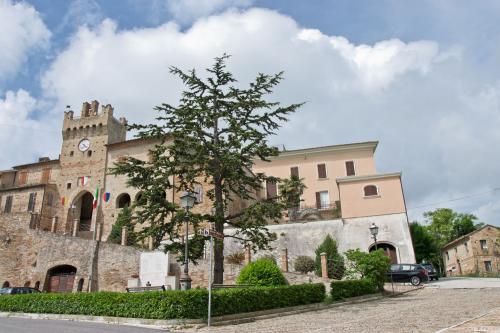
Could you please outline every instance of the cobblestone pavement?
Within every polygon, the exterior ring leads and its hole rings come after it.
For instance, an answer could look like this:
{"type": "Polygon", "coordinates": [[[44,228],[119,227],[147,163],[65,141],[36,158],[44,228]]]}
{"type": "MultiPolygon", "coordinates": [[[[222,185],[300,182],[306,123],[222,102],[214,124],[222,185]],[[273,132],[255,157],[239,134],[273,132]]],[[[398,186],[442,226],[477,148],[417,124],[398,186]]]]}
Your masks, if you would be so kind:
{"type": "Polygon", "coordinates": [[[497,308],[484,315],[451,328],[441,331],[444,333],[454,333],[477,332],[482,332],[486,333],[500,332],[500,308],[497,308]]]}
{"type": "Polygon", "coordinates": [[[203,328],[197,332],[208,332],[226,333],[230,332],[251,333],[257,332],[262,333],[274,332],[287,333],[312,332],[316,333],[347,332],[435,332],[477,316],[498,307],[500,303],[500,288],[468,289],[445,289],[423,288],[397,297],[363,303],[346,305],[325,310],[256,321],[251,323],[221,327],[203,328]]]}

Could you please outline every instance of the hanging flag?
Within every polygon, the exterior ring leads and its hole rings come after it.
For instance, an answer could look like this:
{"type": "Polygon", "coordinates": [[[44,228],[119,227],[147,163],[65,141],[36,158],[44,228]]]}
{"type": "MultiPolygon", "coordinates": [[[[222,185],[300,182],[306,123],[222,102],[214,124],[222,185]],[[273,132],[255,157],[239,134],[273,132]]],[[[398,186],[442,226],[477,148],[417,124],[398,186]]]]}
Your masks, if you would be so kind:
{"type": "Polygon", "coordinates": [[[104,196],[104,201],[107,203],[109,201],[110,197],[110,192],[106,192],[104,196]]]}
{"type": "Polygon", "coordinates": [[[82,178],[82,186],[83,186],[87,185],[89,178],[90,177],[84,176],[82,178]]]}
{"type": "Polygon", "coordinates": [[[93,209],[96,209],[97,207],[99,196],[99,187],[97,187],[96,190],[94,198],[93,207],[93,209]]]}
{"type": "Polygon", "coordinates": [[[62,196],[61,201],[62,206],[65,206],[65,197],[63,197],[62,196]]]}

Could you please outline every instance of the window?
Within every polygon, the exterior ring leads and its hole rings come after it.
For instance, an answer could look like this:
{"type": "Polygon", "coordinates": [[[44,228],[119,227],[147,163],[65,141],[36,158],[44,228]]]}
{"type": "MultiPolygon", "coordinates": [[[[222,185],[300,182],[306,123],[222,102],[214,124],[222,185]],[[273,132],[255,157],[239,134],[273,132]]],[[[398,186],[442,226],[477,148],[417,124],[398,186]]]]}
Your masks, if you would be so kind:
{"type": "Polygon", "coordinates": [[[490,272],[492,271],[492,265],[491,261],[484,261],[485,269],[485,271],[490,272]]]}
{"type": "Polygon", "coordinates": [[[23,185],[27,183],[27,172],[21,172],[19,176],[19,185],[23,185]]]}
{"type": "Polygon", "coordinates": [[[277,189],[276,182],[267,180],[266,183],[266,187],[267,199],[273,198],[277,197],[277,189]]]}
{"type": "Polygon", "coordinates": [[[377,196],[378,194],[378,188],[374,185],[368,185],[364,187],[364,195],[365,197],[372,196],[377,196]]]}
{"type": "Polygon", "coordinates": [[[37,193],[30,193],[29,198],[28,207],[27,211],[29,212],[33,212],[35,209],[36,201],[36,197],[37,193]]]}
{"type": "Polygon", "coordinates": [[[92,155],[92,150],[88,150],[87,155],[89,157],[93,156],[92,155]]]}
{"type": "Polygon", "coordinates": [[[290,170],[290,175],[298,178],[299,176],[299,170],[297,166],[293,167],[291,167],[290,170]]]}
{"type": "Polygon", "coordinates": [[[117,208],[123,208],[126,206],[130,206],[131,199],[129,194],[125,193],[123,193],[119,195],[117,199],[117,208]]]}
{"type": "Polygon", "coordinates": [[[325,209],[329,207],[329,195],[328,191],[319,191],[321,192],[316,192],[316,205],[317,209],[325,209]]]}
{"type": "Polygon", "coordinates": [[[487,245],[487,241],[485,240],[480,240],[480,244],[481,248],[482,249],[484,250],[488,248],[487,245]]]}
{"type": "Polygon", "coordinates": [[[194,186],[194,190],[196,198],[196,203],[202,203],[203,201],[203,188],[201,184],[195,184],[194,186]]]}
{"type": "Polygon", "coordinates": [[[47,201],[46,201],[48,206],[52,206],[53,204],[53,193],[50,193],[50,191],[47,195],[47,201]]]}
{"type": "Polygon", "coordinates": [[[70,152],[69,156],[72,157],[74,156],[74,151],[70,151],[70,152]]]}
{"type": "Polygon", "coordinates": [[[457,254],[458,250],[457,252],[457,247],[454,248],[455,254],[457,254]]]}
{"type": "Polygon", "coordinates": [[[10,213],[12,208],[12,205],[13,197],[10,195],[6,197],[6,200],[4,210],[5,213],[10,213]]]}
{"type": "Polygon", "coordinates": [[[326,165],[326,164],[322,163],[324,164],[319,164],[317,165],[318,173],[318,177],[319,179],[323,179],[327,178],[326,165]]]}
{"type": "Polygon", "coordinates": [[[71,189],[71,183],[67,183],[67,189],[71,189]]]}
{"type": "Polygon", "coordinates": [[[467,241],[466,243],[465,241],[464,246],[467,254],[469,252],[468,245],[467,241]]]}
{"type": "Polygon", "coordinates": [[[41,183],[45,184],[49,182],[50,178],[51,169],[49,168],[45,168],[47,169],[43,169],[41,177],[41,183]]]}
{"type": "Polygon", "coordinates": [[[346,175],[349,176],[354,176],[355,174],[355,172],[354,161],[347,161],[345,162],[346,168],[346,175]]]}
{"type": "Polygon", "coordinates": [[[450,260],[449,254],[447,250],[446,253],[447,260],[450,260]]]}

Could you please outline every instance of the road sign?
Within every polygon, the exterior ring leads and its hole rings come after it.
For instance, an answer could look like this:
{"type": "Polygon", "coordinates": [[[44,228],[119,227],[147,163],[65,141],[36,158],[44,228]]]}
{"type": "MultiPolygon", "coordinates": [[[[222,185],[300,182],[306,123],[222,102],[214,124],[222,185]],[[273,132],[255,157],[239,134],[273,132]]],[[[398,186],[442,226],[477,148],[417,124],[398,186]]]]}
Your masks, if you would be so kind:
{"type": "Polygon", "coordinates": [[[224,239],[224,234],[216,231],[217,230],[209,229],[205,229],[199,233],[206,237],[210,236],[217,239],[224,239]]]}

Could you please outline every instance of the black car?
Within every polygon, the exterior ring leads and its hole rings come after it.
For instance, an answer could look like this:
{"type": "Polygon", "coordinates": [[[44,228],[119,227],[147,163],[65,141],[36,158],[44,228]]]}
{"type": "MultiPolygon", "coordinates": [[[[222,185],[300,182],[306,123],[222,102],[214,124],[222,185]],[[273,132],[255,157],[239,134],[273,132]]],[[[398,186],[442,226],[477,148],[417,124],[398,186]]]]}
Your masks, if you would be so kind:
{"type": "Polygon", "coordinates": [[[434,265],[430,264],[426,263],[427,264],[421,264],[427,271],[428,272],[428,276],[431,281],[434,280],[439,280],[439,277],[437,272],[433,266],[434,265]]]}
{"type": "Polygon", "coordinates": [[[392,264],[390,268],[389,272],[387,272],[387,277],[388,281],[397,282],[409,282],[413,285],[417,286],[423,282],[428,282],[429,278],[427,270],[420,264],[392,264]]]}
{"type": "Polygon", "coordinates": [[[5,288],[0,288],[0,295],[7,295],[20,294],[24,294],[39,293],[41,292],[37,289],[28,287],[9,287],[5,288]]]}

